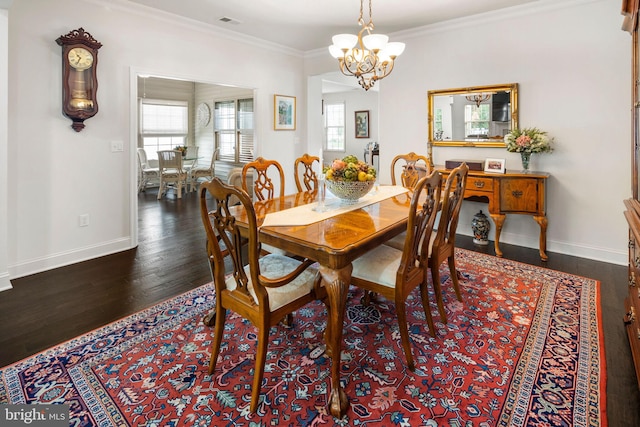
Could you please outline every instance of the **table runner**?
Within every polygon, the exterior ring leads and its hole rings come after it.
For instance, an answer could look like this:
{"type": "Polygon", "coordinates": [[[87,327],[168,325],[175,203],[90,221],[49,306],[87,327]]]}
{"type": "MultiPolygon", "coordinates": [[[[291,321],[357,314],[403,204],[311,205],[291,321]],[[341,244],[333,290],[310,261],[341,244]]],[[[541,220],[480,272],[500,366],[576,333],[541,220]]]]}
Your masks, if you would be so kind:
{"type": "Polygon", "coordinates": [[[372,191],[360,199],[354,204],[342,204],[340,199],[334,197],[327,192],[327,196],[325,200],[326,211],[317,212],[313,209],[319,204],[316,202],[280,211],[267,214],[262,222],[261,227],[272,226],[299,226],[311,224],[328,218],[378,202],[382,200],[408,192],[407,189],[401,186],[379,186],[377,191],[372,191]]]}

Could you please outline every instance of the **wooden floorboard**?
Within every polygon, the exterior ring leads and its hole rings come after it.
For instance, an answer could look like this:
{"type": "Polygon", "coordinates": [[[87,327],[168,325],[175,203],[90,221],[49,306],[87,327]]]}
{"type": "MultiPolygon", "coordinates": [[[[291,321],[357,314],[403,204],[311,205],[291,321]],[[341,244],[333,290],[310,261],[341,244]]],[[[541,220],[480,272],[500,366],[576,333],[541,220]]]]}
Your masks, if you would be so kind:
{"type": "MultiPolygon", "coordinates": [[[[0,293],[0,367],[9,364],[201,285],[211,280],[205,253],[205,240],[198,209],[197,193],[188,193],[178,200],[173,193],[158,201],[154,189],[139,194],[139,246],[134,249],[37,274],[12,280],[13,289],[0,293]]],[[[601,282],[601,301],[607,369],[607,412],[610,427],[640,426],[640,396],[622,318],[624,314],[623,301],[627,293],[627,267],[549,252],[549,262],[541,262],[537,249],[501,244],[505,258],[595,279],[601,282]]],[[[459,235],[457,243],[460,247],[494,255],[493,242],[486,246],[475,245],[469,237],[459,235]]],[[[459,224],[460,229],[471,225],[459,224]]]]}

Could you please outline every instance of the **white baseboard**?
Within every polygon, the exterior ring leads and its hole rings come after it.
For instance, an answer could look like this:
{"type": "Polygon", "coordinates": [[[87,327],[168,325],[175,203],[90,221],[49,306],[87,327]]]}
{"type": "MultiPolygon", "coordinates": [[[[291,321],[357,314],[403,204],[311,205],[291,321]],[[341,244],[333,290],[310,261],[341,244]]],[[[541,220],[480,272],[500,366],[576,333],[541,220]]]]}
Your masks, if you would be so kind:
{"type": "Polygon", "coordinates": [[[97,245],[80,248],[71,251],[54,254],[46,257],[29,260],[9,267],[9,276],[13,279],[73,264],[130,249],[133,247],[130,238],[123,238],[107,242],[97,245]]]}
{"type": "Polygon", "coordinates": [[[11,289],[13,288],[10,282],[9,275],[8,271],[0,273],[0,292],[11,289]]]}
{"type": "MultiPolygon", "coordinates": [[[[603,248],[590,246],[578,245],[571,243],[555,241],[547,239],[547,255],[552,252],[609,263],[619,265],[628,265],[628,251],[616,251],[609,248],[603,248]]],[[[500,244],[510,244],[535,249],[539,249],[539,241],[537,237],[533,239],[529,236],[502,232],[500,238],[500,244]]],[[[461,232],[460,227],[457,233],[465,235],[472,236],[472,234],[465,232],[461,232]]],[[[489,244],[493,246],[493,239],[489,244]]]]}

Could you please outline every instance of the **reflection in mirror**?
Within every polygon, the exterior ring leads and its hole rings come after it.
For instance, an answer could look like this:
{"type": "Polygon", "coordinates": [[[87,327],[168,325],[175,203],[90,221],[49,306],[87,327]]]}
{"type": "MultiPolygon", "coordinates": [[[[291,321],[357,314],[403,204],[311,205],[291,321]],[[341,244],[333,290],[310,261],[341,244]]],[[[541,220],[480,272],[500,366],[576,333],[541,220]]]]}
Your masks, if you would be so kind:
{"type": "Polygon", "coordinates": [[[500,147],[504,146],[504,136],[518,125],[518,83],[509,84],[485,86],[429,91],[428,96],[429,115],[428,119],[429,133],[429,141],[432,145],[449,146],[459,146],[500,147]]]}

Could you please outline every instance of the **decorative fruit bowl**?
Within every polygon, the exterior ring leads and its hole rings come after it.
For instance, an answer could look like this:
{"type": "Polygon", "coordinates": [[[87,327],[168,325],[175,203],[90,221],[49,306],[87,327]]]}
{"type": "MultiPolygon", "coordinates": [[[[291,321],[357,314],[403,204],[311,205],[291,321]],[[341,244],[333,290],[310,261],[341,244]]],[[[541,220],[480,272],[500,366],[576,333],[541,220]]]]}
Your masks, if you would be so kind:
{"type": "Polygon", "coordinates": [[[355,203],[372,189],[375,183],[376,171],[372,166],[364,162],[358,160],[356,156],[348,155],[341,159],[335,159],[332,164],[324,169],[326,188],[333,194],[342,200],[343,203],[355,203]]]}
{"type": "Polygon", "coordinates": [[[337,197],[341,199],[345,203],[355,203],[362,197],[368,193],[373,188],[375,181],[342,181],[326,180],[325,183],[328,190],[337,197]]]}

